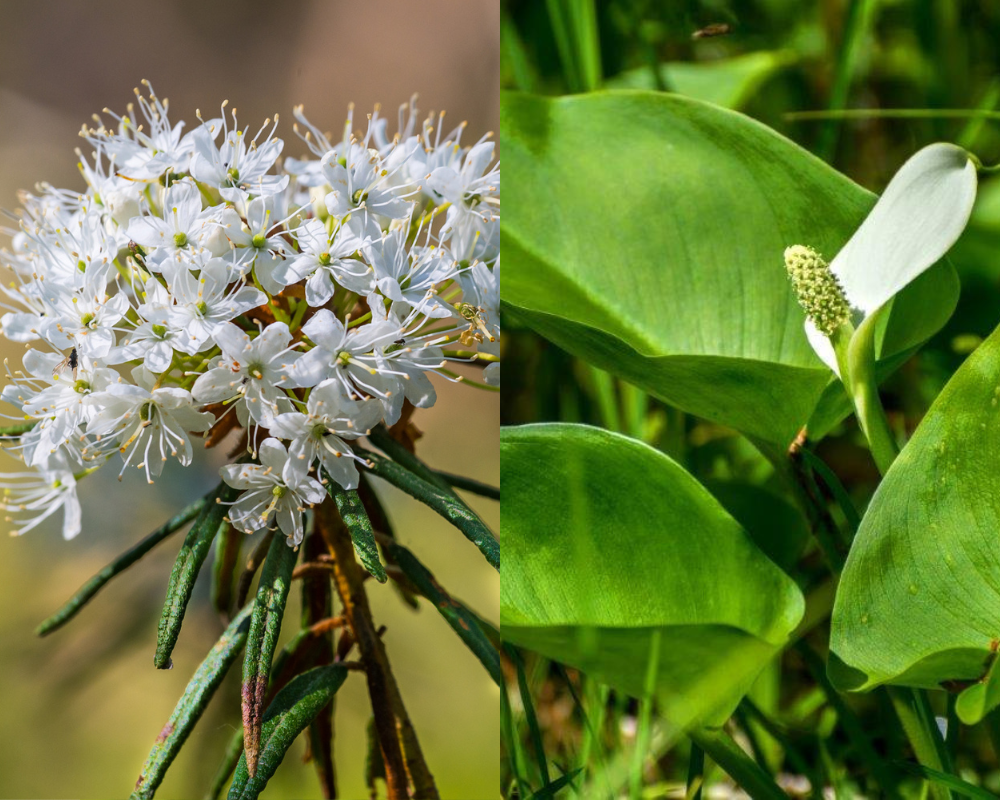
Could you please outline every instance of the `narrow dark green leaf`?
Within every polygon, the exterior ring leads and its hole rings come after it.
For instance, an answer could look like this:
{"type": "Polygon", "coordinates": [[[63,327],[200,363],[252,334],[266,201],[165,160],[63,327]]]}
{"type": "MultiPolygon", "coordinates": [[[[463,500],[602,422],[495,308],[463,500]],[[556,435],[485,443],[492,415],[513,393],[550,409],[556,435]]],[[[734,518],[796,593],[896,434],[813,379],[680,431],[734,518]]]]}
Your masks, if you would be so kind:
{"type": "Polygon", "coordinates": [[[0,427],[0,438],[5,437],[18,437],[31,430],[38,424],[38,420],[33,420],[9,426],[0,427]]]}
{"type": "Polygon", "coordinates": [[[210,497],[197,500],[106,566],[81,586],[74,596],[61,608],[37,627],[35,633],[40,636],[44,636],[59,628],[71,619],[112,579],[137,561],[159,543],[177,531],[201,513],[210,497]]]}
{"type": "Polygon", "coordinates": [[[430,601],[471,651],[480,661],[499,687],[502,680],[501,668],[499,654],[479,625],[478,619],[463,605],[454,600],[441,586],[430,571],[422,564],[410,550],[395,543],[388,543],[384,546],[392,555],[398,565],[426,599],[430,601]]]}
{"type": "Polygon", "coordinates": [[[500,550],[498,542],[492,533],[473,511],[452,494],[443,492],[435,485],[425,480],[398,463],[376,453],[366,452],[367,465],[372,474],[385,480],[431,508],[454,525],[471,541],[477,546],[492,566],[499,570],[500,566],[500,550]]]}
{"type": "Polygon", "coordinates": [[[234,575],[239,556],[242,543],[245,535],[230,524],[219,529],[216,539],[216,549],[213,567],[211,593],[213,606],[223,618],[228,619],[232,605],[234,575]]]}
{"type": "Polygon", "coordinates": [[[350,533],[354,548],[366,570],[381,583],[385,583],[388,577],[380,560],[371,523],[356,490],[344,490],[336,481],[325,475],[328,494],[334,499],[342,519],[350,533]]]}
{"type": "Polygon", "coordinates": [[[272,658],[279,634],[297,555],[281,535],[273,538],[263,566],[254,605],[244,658],[242,693],[242,714],[244,729],[244,746],[251,775],[255,774],[261,739],[262,717],[272,658]]]}
{"type": "Polygon", "coordinates": [[[247,606],[236,616],[197,670],[166,724],[159,735],[143,767],[132,795],[133,800],[153,797],[165,774],[245,643],[250,621],[251,606],[247,606]]]}
{"type": "Polygon", "coordinates": [[[209,790],[205,796],[205,800],[216,800],[222,793],[227,783],[230,779],[243,752],[243,734],[242,727],[235,731],[231,738],[221,762],[214,776],[209,790]]]}
{"type": "Polygon", "coordinates": [[[523,710],[540,775],[543,785],[543,789],[549,787],[550,782],[547,759],[544,748],[543,740],[534,707],[523,661],[519,652],[512,646],[504,643],[504,650],[516,669],[518,688],[523,710]]]}
{"type": "MultiPolygon", "coordinates": [[[[358,493],[375,531],[391,539],[395,539],[395,533],[390,519],[378,495],[374,490],[367,475],[361,474],[359,478],[358,493]]],[[[411,608],[415,609],[419,607],[419,603],[416,592],[398,572],[391,584],[393,588],[404,602],[411,608]]],[[[383,548],[383,557],[387,566],[391,567],[395,565],[392,554],[387,550],[383,548]]]]}
{"type": "Polygon", "coordinates": [[[436,486],[445,493],[454,494],[448,481],[431,469],[392,436],[383,423],[370,430],[368,439],[393,460],[424,480],[436,486]]]}
{"type": "Polygon", "coordinates": [[[244,570],[240,575],[237,585],[236,605],[241,608],[245,603],[253,578],[263,562],[275,533],[275,530],[268,530],[255,546],[248,559],[244,570]]]}
{"type": "Polygon", "coordinates": [[[230,800],[252,800],[258,796],[276,770],[293,741],[309,724],[326,704],[331,700],[346,678],[348,672],[342,665],[328,665],[310,670],[298,676],[279,692],[264,716],[259,759],[255,776],[249,773],[245,753],[238,763],[229,793],[230,800]]]}
{"type": "Polygon", "coordinates": [[[559,791],[573,784],[573,780],[583,772],[583,768],[579,768],[564,774],[543,788],[531,795],[530,800],[552,800],[559,791]]]}
{"type": "Polygon", "coordinates": [[[457,475],[439,470],[434,470],[434,474],[441,478],[453,488],[461,489],[485,497],[499,501],[500,499],[500,488],[489,485],[464,476],[457,475]]]}
{"type": "Polygon", "coordinates": [[[233,500],[238,492],[225,484],[220,484],[214,493],[208,497],[195,523],[188,533],[175,561],[169,580],[166,599],[158,626],[157,647],[153,664],[159,669],[168,669],[172,664],[170,656],[176,643],[195,581],[221,525],[229,523],[222,522],[228,506],[223,504],[233,500]]]}
{"type": "Polygon", "coordinates": [[[967,782],[958,777],[916,763],[899,761],[893,764],[906,772],[945,787],[961,795],[979,800],[996,800],[996,795],[984,789],[967,782]]]}

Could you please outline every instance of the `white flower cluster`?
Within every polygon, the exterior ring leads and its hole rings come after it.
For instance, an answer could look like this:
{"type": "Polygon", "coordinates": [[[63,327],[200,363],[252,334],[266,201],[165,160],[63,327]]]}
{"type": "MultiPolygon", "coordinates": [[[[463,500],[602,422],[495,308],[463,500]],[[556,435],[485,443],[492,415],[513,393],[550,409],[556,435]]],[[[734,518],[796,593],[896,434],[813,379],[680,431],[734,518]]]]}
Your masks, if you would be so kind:
{"type": "Polygon", "coordinates": [[[296,128],[312,157],[278,161],[285,143],[274,136],[277,116],[251,137],[224,113],[184,134],[184,122],[170,125],[167,104],[150,91],[112,125],[82,131],[95,153],[79,165],[88,187],[83,193],[41,185],[37,194],[22,194],[19,226],[2,258],[11,271],[2,334],[30,348],[1,395],[17,409],[16,420],[34,424],[14,448],[30,471],[0,476],[7,510],[27,513],[22,533],[62,508],[67,539],[81,530],[76,482],[119,451],[125,465],[141,467],[151,483],[170,456],[187,466],[193,457],[189,433],[204,433],[231,412],[248,432],[249,447],[261,462],[224,466],[222,477],[243,492],[231,509],[232,522],[247,533],[277,523],[293,544],[302,538],[302,511],[323,498],[325,476],[350,489],[359,477],[348,441],[364,435],[376,424],[397,422],[405,399],[422,408],[436,402],[429,372],[456,379],[446,360],[485,360],[484,382],[499,385],[499,167],[487,136],[469,148],[460,144],[463,126],[444,134],[441,116],[431,115],[418,131],[415,104],[400,109],[398,134],[389,139],[386,120],[375,110],[363,135],[354,131],[350,112],[339,140],[323,135],[295,108],[296,128]]]}

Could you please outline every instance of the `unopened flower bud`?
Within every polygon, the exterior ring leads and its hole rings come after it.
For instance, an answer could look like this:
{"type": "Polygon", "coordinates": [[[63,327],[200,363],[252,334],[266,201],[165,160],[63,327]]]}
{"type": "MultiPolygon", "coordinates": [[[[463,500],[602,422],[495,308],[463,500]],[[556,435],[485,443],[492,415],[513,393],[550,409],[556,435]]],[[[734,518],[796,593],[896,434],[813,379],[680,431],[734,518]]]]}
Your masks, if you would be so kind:
{"type": "Polygon", "coordinates": [[[839,326],[850,321],[851,317],[850,307],[841,284],[824,259],[812,248],[795,244],[784,251],[785,267],[799,303],[818,330],[826,336],[831,336],[839,326]]]}

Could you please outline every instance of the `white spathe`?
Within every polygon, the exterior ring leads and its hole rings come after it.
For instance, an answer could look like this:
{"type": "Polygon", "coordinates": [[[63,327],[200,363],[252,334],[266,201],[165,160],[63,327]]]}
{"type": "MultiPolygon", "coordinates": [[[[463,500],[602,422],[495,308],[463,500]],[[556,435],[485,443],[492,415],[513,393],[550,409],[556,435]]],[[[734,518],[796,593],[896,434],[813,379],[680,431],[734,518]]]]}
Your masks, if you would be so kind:
{"type": "MultiPolygon", "coordinates": [[[[868,216],[831,263],[831,270],[838,279],[855,314],[856,325],[869,317],[947,253],[966,227],[971,214],[977,191],[977,170],[968,153],[957,145],[936,143],[923,148],[906,161],[892,179],[868,216]]],[[[807,321],[806,330],[810,342],[821,359],[837,373],[837,365],[831,341],[807,321]]]]}

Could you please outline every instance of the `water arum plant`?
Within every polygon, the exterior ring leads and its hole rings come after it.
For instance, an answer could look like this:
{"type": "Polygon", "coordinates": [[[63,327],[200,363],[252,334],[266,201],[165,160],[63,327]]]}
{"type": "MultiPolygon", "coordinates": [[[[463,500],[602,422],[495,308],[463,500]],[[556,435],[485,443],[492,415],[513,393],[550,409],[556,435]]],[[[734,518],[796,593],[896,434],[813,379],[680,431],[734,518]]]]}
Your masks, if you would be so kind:
{"type": "Polygon", "coordinates": [[[298,735],[307,729],[323,795],[334,796],[332,697],[353,671],[368,685],[374,722],[373,751],[390,798],[438,796],[367,600],[366,577],[396,584],[407,603],[425,595],[497,681],[499,670],[488,623],[450,596],[412,551],[397,546],[374,479],[383,477],[431,507],[475,544],[498,571],[500,552],[493,533],[447,481],[497,500],[499,490],[433,472],[415,454],[414,412],[437,402],[432,376],[495,392],[499,382],[499,168],[490,136],[463,145],[464,124],[447,133],[440,114],[419,122],[414,102],[401,108],[396,132],[377,109],[357,131],[352,108],[337,137],[325,134],[295,108],[296,129],[308,156],[283,160],[277,114],[255,133],[226,110],[186,131],[148,85],[124,114],[80,132],[93,153],[78,153],[83,191],[40,185],[37,195],[26,192],[3,264],[13,272],[0,325],[6,338],[28,346],[20,368],[9,367],[2,397],[15,424],[0,432],[24,470],[0,476],[4,506],[24,534],[61,511],[67,540],[84,528],[77,494],[87,476],[116,459],[156,482],[169,460],[192,464],[194,434],[232,450],[218,485],[102,570],[37,631],[46,636],[68,622],[112,578],[190,522],[168,582],[153,664],[168,669],[197,578],[215,545],[212,598],[227,628],[197,672],[153,747],[132,795],[150,798],[232,663],[242,660],[242,732],[212,788],[215,797],[235,771],[229,797],[257,797],[298,735]],[[303,626],[283,652],[277,647],[287,601],[295,583],[302,587],[303,626]],[[237,570],[245,536],[259,534],[242,574],[237,570]],[[483,369],[480,382],[451,369],[457,362],[483,369]]]}
{"type": "Polygon", "coordinates": [[[511,93],[504,98],[501,132],[514,198],[503,224],[507,257],[504,309],[528,330],[518,366],[538,398],[513,409],[501,434],[502,516],[501,656],[506,673],[502,731],[507,760],[505,797],[552,796],[569,784],[579,797],[705,796],[731,780],[753,797],[985,797],[998,790],[996,709],[1000,706],[1000,557],[995,473],[1000,457],[1000,332],[986,337],[949,379],[940,363],[909,360],[949,319],[955,307],[959,277],[947,258],[968,227],[985,169],[965,147],[939,142],[910,153],[878,198],[773,130],[741,114],[666,92],[600,92],[554,99],[511,93]],[[572,370],[574,381],[550,381],[557,369],[572,370]],[[879,386],[905,363],[889,392],[879,386]]]}

